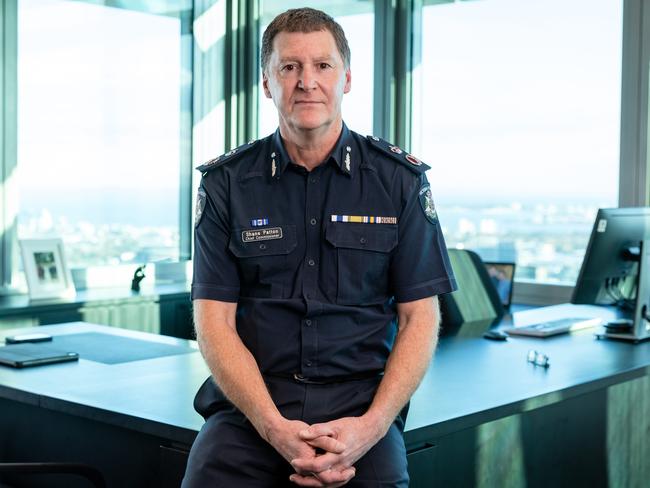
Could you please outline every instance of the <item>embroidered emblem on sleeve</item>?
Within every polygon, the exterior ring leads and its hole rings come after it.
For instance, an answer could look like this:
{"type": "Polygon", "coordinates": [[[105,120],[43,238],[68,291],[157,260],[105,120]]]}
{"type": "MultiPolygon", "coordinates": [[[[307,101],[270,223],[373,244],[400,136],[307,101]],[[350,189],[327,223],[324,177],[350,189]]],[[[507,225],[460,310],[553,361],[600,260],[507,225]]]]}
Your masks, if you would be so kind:
{"type": "Polygon", "coordinates": [[[203,215],[204,210],[206,202],[206,195],[203,190],[199,189],[197,195],[195,211],[195,227],[198,227],[199,224],[203,215]]]}
{"type": "Polygon", "coordinates": [[[420,205],[426,217],[432,224],[436,224],[438,220],[437,214],[433,200],[430,185],[427,184],[419,190],[419,199],[420,205]]]}

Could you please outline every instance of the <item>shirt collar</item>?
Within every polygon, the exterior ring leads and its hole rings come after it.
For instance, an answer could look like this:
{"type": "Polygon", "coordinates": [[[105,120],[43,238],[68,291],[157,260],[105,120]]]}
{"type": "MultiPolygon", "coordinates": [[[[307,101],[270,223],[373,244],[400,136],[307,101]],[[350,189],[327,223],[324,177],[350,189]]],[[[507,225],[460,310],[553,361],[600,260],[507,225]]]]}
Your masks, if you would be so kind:
{"type": "Polygon", "coordinates": [[[284,146],[280,133],[280,129],[278,127],[272,137],[272,143],[270,147],[270,154],[268,158],[269,164],[269,173],[272,178],[279,178],[290,162],[289,156],[284,146]]]}
{"type": "MultiPolygon", "coordinates": [[[[326,162],[332,161],[339,168],[342,173],[352,177],[353,170],[358,162],[358,155],[355,156],[355,147],[351,131],[347,127],[343,122],[341,133],[338,140],[328,158],[326,158],[326,162]]],[[[279,127],[272,136],[272,143],[270,146],[270,153],[268,158],[269,172],[270,177],[279,179],[291,161],[282,141],[279,127]]]]}
{"type": "Polygon", "coordinates": [[[341,134],[329,158],[335,162],[340,170],[345,174],[352,177],[354,164],[355,159],[358,163],[358,151],[354,152],[355,145],[353,143],[353,138],[351,132],[343,122],[341,134]]]}

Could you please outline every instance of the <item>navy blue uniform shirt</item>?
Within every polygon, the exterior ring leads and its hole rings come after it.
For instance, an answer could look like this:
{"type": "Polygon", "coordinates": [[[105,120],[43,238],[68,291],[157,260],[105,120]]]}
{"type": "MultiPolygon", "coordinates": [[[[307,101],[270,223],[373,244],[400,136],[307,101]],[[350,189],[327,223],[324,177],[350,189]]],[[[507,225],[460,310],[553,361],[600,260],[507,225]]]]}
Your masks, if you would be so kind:
{"type": "Polygon", "coordinates": [[[376,137],[365,138],[345,127],[329,158],[310,172],[290,161],[278,131],[269,137],[247,144],[199,167],[203,174],[197,201],[192,299],[208,299],[238,303],[236,318],[237,332],[264,374],[293,375],[320,378],[359,374],[383,370],[397,331],[396,302],[406,302],[454,291],[456,287],[426,176],[427,165],[376,137]]]}

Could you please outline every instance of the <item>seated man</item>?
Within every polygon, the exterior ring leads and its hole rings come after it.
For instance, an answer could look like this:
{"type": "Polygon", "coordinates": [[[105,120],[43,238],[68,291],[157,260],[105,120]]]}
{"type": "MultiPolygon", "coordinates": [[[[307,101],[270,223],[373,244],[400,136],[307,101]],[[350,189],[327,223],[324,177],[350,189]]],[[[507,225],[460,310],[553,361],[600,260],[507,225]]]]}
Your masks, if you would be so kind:
{"type": "Polygon", "coordinates": [[[328,15],[308,7],[288,11],[275,18],[264,33],[261,54],[264,93],[277,105],[280,128],[271,136],[238,148],[199,167],[204,176],[198,192],[192,293],[198,342],[212,374],[197,394],[194,407],[207,419],[192,448],[183,487],[253,487],[298,486],[409,486],[403,434],[405,406],[426,371],[436,344],[439,319],[436,295],[456,289],[425,172],[428,167],[411,155],[375,137],[363,137],[347,128],[342,120],[341,102],[351,86],[349,47],[341,27],[328,15]]]}

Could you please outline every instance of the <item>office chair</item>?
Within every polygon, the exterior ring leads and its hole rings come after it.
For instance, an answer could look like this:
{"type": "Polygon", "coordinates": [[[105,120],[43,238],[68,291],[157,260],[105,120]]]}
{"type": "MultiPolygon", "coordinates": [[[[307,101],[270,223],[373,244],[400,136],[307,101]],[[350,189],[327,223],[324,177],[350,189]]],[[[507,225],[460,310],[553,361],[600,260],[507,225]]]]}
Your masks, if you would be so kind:
{"type": "Polygon", "coordinates": [[[462,325],[475,324],[481,324],[484,330],[501,319],[504,314],[504,308],[495,286],[489,275],[481,258],[474,252],[469,250],[449,249],[448,252],[450,260],[458,286],[458,290],[440,297],[443,332],[447,331],[451,328],[457,328],[462,325]]]}
{"type": "Polygon", "coordinates": [[[3,484],[2,475],[7,474],[33,475],[56,474],[63,474],[74,475],[82,477],[89,481],[95,488],[106,488],[106,484],[102,475],[99,470],[89,465],[77,463],[63,463],[59,462],[49,463],[24,462],[18,463],[4,463],[0,462],[0,488],[7,488],[13,485],[3,484]]]}

